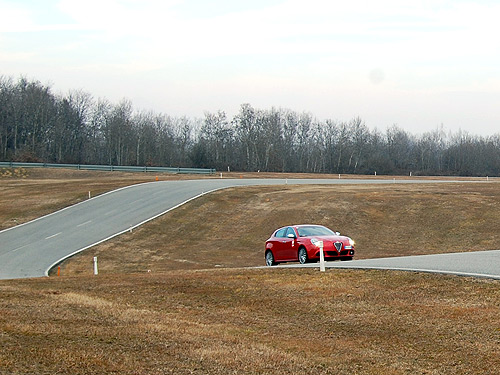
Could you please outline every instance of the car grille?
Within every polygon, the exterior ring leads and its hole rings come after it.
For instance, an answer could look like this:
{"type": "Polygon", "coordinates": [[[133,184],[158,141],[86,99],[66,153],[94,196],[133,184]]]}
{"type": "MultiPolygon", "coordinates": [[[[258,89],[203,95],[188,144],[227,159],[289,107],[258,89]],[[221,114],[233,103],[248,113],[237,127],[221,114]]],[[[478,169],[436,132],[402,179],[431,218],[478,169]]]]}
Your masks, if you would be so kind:
{"type": "MultiPolygon", "coordinates": [[[[349,256],[349,250],[344,250],[340,252],[332,251],[326,251],[325,253],[325,257],[332,257],[345,256],[349,256]]],[[[319,252],[318,254],[315,256],[319,256],[319,252]]]]}
{"type": "Polygon", "coordinates": [[[336,250],[340,252],[342,248],[342,243],[340,242],[335,242],[334,245],[336,249],[336,250]]]}

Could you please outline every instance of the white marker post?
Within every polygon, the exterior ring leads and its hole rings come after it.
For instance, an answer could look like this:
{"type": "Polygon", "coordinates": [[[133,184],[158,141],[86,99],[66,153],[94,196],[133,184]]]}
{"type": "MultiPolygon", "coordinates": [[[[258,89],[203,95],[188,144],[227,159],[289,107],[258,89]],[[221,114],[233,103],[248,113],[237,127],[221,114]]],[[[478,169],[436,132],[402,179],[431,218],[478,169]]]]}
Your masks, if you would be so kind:
{"type": "Polygon", "coordinates": [[[98,275],[98,269],[97,256],[93,258],[94,271],[94,275],[98,275]]]}
{"type": "Polygon", "coordinates": [[[320,253],[320,272],[325,272],[325,265],[324,254],[323,245],[323,241],[319,241],[320,253]]]}

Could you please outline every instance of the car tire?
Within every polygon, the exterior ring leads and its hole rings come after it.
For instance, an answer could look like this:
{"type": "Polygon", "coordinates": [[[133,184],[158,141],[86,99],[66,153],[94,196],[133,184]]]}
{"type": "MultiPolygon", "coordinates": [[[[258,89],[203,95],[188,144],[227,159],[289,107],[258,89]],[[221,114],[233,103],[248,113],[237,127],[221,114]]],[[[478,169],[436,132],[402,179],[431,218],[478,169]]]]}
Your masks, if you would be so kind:
{"type": "Polygon", "coordinates": [[[298,259],[301,265],[302,264],[308,263],[309,259],[308,258],[307,251],[304,247],[300,247],[298,251],[298,259]]]}
{"type": "Polygon", "coordinates": [[[270,250],[266,252],[265,257],[266,262],[266,266],[273,266],[277,264],[275,261],[272,251],[271,252],[270,250]]]}
{"type": "Polygon", "coordinates": [[[351,256],[345,256],[347,257],[343,257],[342,256],[341,261],[349,261],[353,259],[353,257],[351,256]]]}

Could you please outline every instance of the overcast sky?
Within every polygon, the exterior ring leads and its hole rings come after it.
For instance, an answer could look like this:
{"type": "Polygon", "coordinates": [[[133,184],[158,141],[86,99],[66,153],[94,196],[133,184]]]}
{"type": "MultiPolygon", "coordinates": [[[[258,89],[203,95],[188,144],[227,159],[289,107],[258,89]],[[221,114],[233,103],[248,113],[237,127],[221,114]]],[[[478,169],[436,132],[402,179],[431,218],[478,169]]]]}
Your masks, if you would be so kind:
{"type": "Polygon", "coordinates": [[[136,109],[152,110],[175,116],[203,117],[205,111],[225,110],[232,117],[244,102],[261,109],[280,108],[309,112],[319,120],[347,121],[359,115],[370,128],[384,130],[393,123],[415,134],[434,130],[442,124],[449,131],[463,130],[472,134],[491,135],[500,132],[500,2],[495,0],[462,1],[458,0],[341,0],[211,0],[0,0],[0,75],[17,78],[22,75],[50,85],[55,93],[66,94],[69,89],[82,89],[96,97],[105,97],[115,103],[124,98],[130,99],[136,109]]]}

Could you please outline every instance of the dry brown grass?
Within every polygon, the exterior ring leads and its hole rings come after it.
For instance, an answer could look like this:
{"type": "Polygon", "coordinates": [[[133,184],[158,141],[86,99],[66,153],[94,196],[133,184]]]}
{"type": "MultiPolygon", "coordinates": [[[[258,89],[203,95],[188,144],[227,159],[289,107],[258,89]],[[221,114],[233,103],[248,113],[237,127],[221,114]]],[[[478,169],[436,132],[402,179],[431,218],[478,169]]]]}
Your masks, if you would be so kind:
{"type": "Polygon", "coordinates": [[[0,282],[0,373],[9,374],[286,374],[496,374],[500,364],[500,282],[444,276],[378,271],[328,270],[325,274],[310,270],[262,269],[258,270],[226,269],[206,271],[173,271],[163,274],[72,277],[0,282]]]}
{"type": "MultiPolygon", "coordinates": [[[[382,271],[330,270],[323,274],[311,269],[239,269],[183,270],[178,268],[233,267],[263,263],[262,244],[275,227],[291,223],[317,222],[339,229],[357,239],[358,258],[377,256],[499,248],[500,190],[497,182],[486,184],[459,184],[433,185],[256,187],[232,189],[202,197],[132,232],[84,253],[63,265],[63,276],[43,279],[0,281],[0,374],[391,374],[497,374],[500,367],[500,282],[439,275],[382,271]],[[100,275],[91,278],[91,256],[99,255],[100,275]]],[[[11,226],[11,209],[17,210],[14,217],[22,221],[56,207],[84,199],[89,190],[101,191],[146,179],[153,176],[84,174],[66,171],[54,179],[47,171],[34,171],[25,176],[0,178],[0,222],[11,226]],[[31,206],[22,203],[28,194],[31,206]]]]}
{"type": "Polygon", "coordinates": [[[366,258],[494,249],[500,249],[500,234],[496,226],[500,219],[500,191],[498,183],[480,184],[452,184],[344,186],[301,186],[236,188],[217,192],[198,199],[135,230],[91,249],[65,262],[61,267],[64,274],[91,274],[93,257],[98,255],[101,272],[155,272],[176,269],[197,269],[201,268],[255,266],[264,264],[264,243],[274,229],[280,226],[301,223],[315,223],[327,225],[355,239],[358,259],[366,258]]]}

